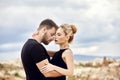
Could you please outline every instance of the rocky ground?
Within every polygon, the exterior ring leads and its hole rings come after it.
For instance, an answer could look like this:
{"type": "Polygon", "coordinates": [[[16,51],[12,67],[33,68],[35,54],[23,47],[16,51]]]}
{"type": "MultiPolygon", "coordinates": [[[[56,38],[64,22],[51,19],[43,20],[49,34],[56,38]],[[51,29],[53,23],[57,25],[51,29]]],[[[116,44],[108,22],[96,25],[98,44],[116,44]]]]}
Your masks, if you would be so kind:
{"type": "Polygon", "coordinates": [[[18,58],[17,60],[7,61],[0,61],[0,80],[25,80],[25,74],[23,68],[23,67],[20,60],[18,58]]]}
{"type": "MultiPolygon", "coordinates": [[[[92,61],[75,61],[75,66],[74,75],[72,77],[68,77],[68,79],[66,80],[120,80],[120,59],[114,60],[116,59],[110,59],[104,58],[102,59],[96,59],[92,61]]],[[[25,74],[20,60],[18,59],[19,60],[5,61],[0,61],[0,80],[25,80],[25,74]]]]}
{"type": "Polygon", "coordinates": [[[75,80],[120,80],[120,59],[114,60],[116,59],[110,59],[104,58],[102,59],[96,59],[92,61],[89,61],[77,62],[75,66],[74,79],[75,80]]]}

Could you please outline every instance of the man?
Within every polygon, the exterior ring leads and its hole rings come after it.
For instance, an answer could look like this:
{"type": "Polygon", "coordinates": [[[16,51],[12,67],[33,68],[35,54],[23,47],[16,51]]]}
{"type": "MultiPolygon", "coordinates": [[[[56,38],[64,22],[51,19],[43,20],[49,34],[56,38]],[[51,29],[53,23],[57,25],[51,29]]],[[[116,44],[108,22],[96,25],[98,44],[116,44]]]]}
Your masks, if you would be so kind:
{"type": "Polygon", "coordinates": [[[53,40],[54,36],[55,33],[58,27],[57,26],[51,19],[47,19],[43,20],[40,24],[39,27],[33,36],[33,38],[32,39],[28,39],[28,40],[24,45],[21,52],[21,57],[23,65],[26,75],[26,79],[29,80],[46,80],[45,76],[46,77],[56,77],[61,76],[61,74],[55,71],[51,71],[47,73],[43,73],[42,75],[41,71],[40,71],[43,66],[49,63],[50,58],[48,54],[47,53],[46,49],[44,47],[41,43],[45,43],[43,44],[47,45],[53,40]]]}

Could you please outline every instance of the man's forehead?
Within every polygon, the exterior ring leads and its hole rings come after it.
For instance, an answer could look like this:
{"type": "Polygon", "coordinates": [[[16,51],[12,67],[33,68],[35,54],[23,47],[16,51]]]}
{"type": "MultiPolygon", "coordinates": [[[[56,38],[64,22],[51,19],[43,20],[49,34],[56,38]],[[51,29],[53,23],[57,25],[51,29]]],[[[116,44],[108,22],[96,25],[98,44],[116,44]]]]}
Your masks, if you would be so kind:
{"type": "Polygon", "coordinates": [[[50,28],[52,29],[48,29],[48,32],[55,34],[56,33],[56,29],[54,28],[50,28]]]}
{"type": "Polygon", "coordinates": [[[51,31],[55,31],[57,30],[53,27],[54,28],[48,29],[51,31]]]}

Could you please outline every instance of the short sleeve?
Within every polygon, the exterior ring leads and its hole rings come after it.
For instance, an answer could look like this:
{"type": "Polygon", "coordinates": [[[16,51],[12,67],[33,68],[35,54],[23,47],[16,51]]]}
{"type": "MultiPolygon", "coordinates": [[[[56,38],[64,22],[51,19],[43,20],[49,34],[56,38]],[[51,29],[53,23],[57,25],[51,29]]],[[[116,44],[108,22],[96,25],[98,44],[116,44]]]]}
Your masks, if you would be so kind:
{"type": "Polygon", "coordinates": [[[37,63],[47,58],[46,54],[45,56],[46,53],[43,47],[39,45],[35,45],[32,49],[31,54],[31,56],[34,62],[37,63]]]}

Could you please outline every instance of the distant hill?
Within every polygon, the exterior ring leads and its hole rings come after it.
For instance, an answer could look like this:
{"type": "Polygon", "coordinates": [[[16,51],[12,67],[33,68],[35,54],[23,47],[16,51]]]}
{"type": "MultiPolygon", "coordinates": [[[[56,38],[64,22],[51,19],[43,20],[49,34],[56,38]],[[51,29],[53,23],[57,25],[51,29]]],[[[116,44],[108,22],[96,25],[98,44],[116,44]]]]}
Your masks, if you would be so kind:
{"type": "MultiPolygon", "coordinates": [[[[80,61],[80,60],[83,61],[87,61],[92,60],[96,58],[103,58],[105,56],[95,56],[87,55],[83,55],[75,54],[74,57],[74,59],[80,61]]],[[[107,58],[120,59],[120,56],[106,56],[107,58]]]]}

